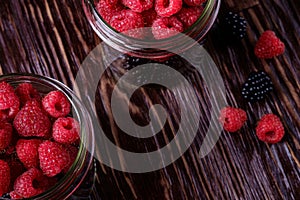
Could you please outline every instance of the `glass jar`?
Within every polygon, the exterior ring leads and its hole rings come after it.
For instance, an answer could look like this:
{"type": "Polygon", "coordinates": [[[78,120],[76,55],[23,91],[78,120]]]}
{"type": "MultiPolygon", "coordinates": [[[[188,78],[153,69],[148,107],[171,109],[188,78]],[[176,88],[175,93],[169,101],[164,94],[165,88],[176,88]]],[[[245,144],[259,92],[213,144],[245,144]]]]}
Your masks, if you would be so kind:
{"type": "Polygon", "coordinates": [[[92,27],[98,36],[107,44],[117,50],[135,57],[153,59],[162,59],[171,55],[175,54],[180,53],[188,49],[192,46],[197,42],[201,42],[205,36],[212,26],[215,20],[219,10],[220,4],[220,0],[208,0],[205,4],[204,9],[201,15],[197,21],[190,27],[182,33],[180,33],[168,38],[159,40],[143,40],[130,37],[123,34],[120,34],[108,25],[102,18],[96,9],[96,4],[100,0],[82,0],[84,10],[87,17],[92,27]]]}
{"type": "Polygon", "coordinates": [[[96,171],[94,164],[93,156],[94,152],[94,132],[90,116],[88,112],[79,99],[69,88],[57,80],[43,76],[31,74],[11,74],[0,76],[0,81],[4,81],[10,84],[14,87],[16,87],[21,83],[27,82],[32,84],[41,94],[45,94],[53,90],[59,90],[65,94],[71,103],[72,108],[71,115],[79,122],[81,129],[80,136],[81,140],[77,157],[67,173],[60,179],[56,185],[43,193],[30,199],[41,200],[57,200],[66,199],[73,196],[80,197],[88,197],[90,190],[86,189],[86,185],[89,185],[91,190],[96,171]]]}

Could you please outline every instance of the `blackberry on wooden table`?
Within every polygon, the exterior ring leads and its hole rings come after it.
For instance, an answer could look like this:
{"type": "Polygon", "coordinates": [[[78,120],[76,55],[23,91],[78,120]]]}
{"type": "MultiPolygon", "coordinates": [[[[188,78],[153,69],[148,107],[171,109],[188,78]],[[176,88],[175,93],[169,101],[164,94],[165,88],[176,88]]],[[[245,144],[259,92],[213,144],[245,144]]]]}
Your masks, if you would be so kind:
{"type": "Polygon", "coordinates": [[[252,72],[247,80],[243,85],[242,90],[242,96],[247,100],[250,102],[256,102],[265,98],[273,89],[273,84],[269,76],[263,71],[260,71],[256,72],[252,72]]]}

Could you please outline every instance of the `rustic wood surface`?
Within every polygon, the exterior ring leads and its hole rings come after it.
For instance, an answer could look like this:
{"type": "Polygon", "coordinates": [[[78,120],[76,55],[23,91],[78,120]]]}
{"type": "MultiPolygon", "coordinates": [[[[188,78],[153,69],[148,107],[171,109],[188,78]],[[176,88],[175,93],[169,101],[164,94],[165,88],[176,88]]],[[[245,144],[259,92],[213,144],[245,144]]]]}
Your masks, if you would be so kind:
{"type": "MultiPolygon", "coordinates": [[[[241,41],[225,45],[214,37],[214,29],[210,32],[204,45],[219,68],[225,83],[227,100],[230,105],[240,107],[246,110],[249,121],[238,133],[233,134],[223,133],[214,149],[205,158],[199,159],[198,151],[206,129],[209,116],[210,100],[200,76],[192,70],[181,68],[193,86],[199,100],[203,117],[198,133],[192,145],[179,160],[161,170],[142,174],[124,173],[98,163],[97,181],[92,199],[256,199],[300,199],[300,51],[300,1],[296,0],[281,1],[277,0],[223,0],[220,14],[228,9],[238,12],[245,17],[248,23],[247,37],[241,41]],[[270,75],[275,86],[275,90],[265,101],[253,104],[247,103],[242,99],[240,86],[246,79],[249,73],[255,70],[264,70],[270,75]],[[271,112],[280,115],[287,133],[280,143],[272,145],[265,144],[257,139],[254,131],[257,120],[263,115],[271,112]],[[284,55],[268,60],[255,58],[253,51],[256,40],[263,31],[269,29],[274,30],[287,47],[284,55]]],[[[27,72],[53,77],[72,87],[77,72],[88,53],[101,42],[90,26],[84,14],[80,0],[0,0],[0,73],[27,72]]],[[[113,77],[121,75],[127,71],[119,65],[108,72],[100,82],[97,97],[97,111],[106,134],[113,142],[130,151],[142,152],[153,151],[168,143],[174,137],[173,132],[178,126],[178,118],[177,105],[169,91],[158,87],[143,87],[132,96],[131,112],[137,123],[146,124],[148,120],[147,111],[152,104],[157,103],[164,105],[171,114],[163,131],[152,139],[146,140],[137,140],[122,134],[111,118],[110,97],[114,84],[113,77]]],[[[185,109],[191,109],[192,103],[187,101],[185,109]]],[[[180,93],[182,89],[178,86],[174,91],[180,93]]],[[[189,91],[182,93],[183,100],[189,91]]]]}

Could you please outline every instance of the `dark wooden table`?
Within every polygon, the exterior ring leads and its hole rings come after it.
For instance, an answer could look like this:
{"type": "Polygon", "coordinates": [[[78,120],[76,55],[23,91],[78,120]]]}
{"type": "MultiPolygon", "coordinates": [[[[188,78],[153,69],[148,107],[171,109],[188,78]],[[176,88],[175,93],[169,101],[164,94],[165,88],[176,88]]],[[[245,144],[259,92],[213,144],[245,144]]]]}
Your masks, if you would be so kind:
{"type": "MultiPolygon", "coordinates": [[[[238,12],[245,17],[248,23],[247,36],[243,40],[227,45],[221,44],[214,36],[213,31],[210,32],[204,45],[217,65],[225,83],[227,100],[229,105],[242,108],[247,112],[248,120],[246,124],[238,133],[232,134],[223,132],[214,149],[204,158],[200,159],[198,155],[199,147],[203,138],[203,133],[207,127],[207,117],[200,121],[201,126],[191,147],[176,161],[170,165],[160,170],[141,174],[127,173],[112,169],[98,162],[98,172],[95,198],[104,199],[253,199],[300,199],[300,62],[300,0],[289,0],[285,1],[275,0],[242,0],[223,0],[221,12],[229,9],[238,12]],[[275,87],[274,92],[264,101],[252,104],[245,102],[241,96],[241,86],[251,71],[264,70],[270,75],[275,87]],[[255,128],[257,120],[265,113],[275,113],[282,119],[286,133],[282,141],[277,144],[269,145],[259,141],[255,135],[255,128]],[[263,31],[268,29],[273,30],[286,45],[286,52],[281,56],[267,60],[258,59],[254,55],[253,51],[256,40],[263,31]]],[[[64,0],[0,0],[0,74],[6,74],[17,72],[27,72],[49,76],[59,80],[73,88],[74,78],[84,59],[94,47],[101,42],[90,26],[84,14],[80,1],[64,0]]],[[[110,139],[129,151],[151,151],[164,145],[173,137],[172,130],[176,129],[176,104],[169,92],[164,89],[145,87],[140,89],[132,98],[133,117],[142,124],[148,121],[147,110],[154,103],[159,103],[167,107],[171,117],[162,133],[156,136],[154,140],[136,140],[122,135],[111,119],[111,112],[109,99],[114,83],[109,78],[114,72],[119,76],[127,71],[121,68],[117,68],[110,71],[99,87],[97,102],[97,109],[103,128],[110,139]]],[[[204,117],[209,111],[206,91],[198,74],[188,69],[184,69],[198,96],[204,117]]]]}

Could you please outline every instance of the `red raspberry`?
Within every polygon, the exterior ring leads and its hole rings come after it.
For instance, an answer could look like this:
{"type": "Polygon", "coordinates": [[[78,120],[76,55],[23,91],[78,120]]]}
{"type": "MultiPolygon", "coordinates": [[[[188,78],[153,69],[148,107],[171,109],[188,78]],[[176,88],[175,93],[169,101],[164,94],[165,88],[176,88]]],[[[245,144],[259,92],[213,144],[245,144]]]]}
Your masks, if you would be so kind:
{"type": "Polygon", "coordinates": [[[162,17],[169,17],[175,14],[181,10],[182,6],[182,0],[156,0],[155,3],[155,9],[158,15],[162,17]]]}
{"type": "Polygon", "coordinates": [[[66,149],[70,157],[69,163],[67,164],[63,170],[64,174],[65,172],[66,174],[75,161],[78,154],[78,148],[77,148],[73,146],[67,146],[66,149]]]}
{"type": "Polygon", "coordinates": [[[223,126],[224,130],[228,131],[229,132],[235,132],[239,130],[243,125],[247,119],[246,112],[243,110],[238,108],[228,107],[230,106],[223,108],[220,112],[219,120],[223,126]]]}
{"type": "Polygon", "coordinates": [[[153,23],[153,21],[157,18],[157,14],[155,10],[153,9],[149,9],[151,10],[147,10],[143,12],[142,13],[143,18],[144,22],[144,27],[151,27],[153,23]]]}
{"type": "Polygon", "coordinates": [[[132,11],[140,13],[153,7],[153,0],[122,0],[123,5],[124,5],[132,10],[132,11]]]}
{"type": "Polygon", "coordinates": [[[0,122],[0,150],[2,150],[8,147],[9,146],[12,139],[12,130],[13,132],[12,125],[10,123],[6,122],[0,122]]]}
{"type": "Polygon", "coordinates": [[[285,50],[285,46],[283,42],[278,38],[276,36],[274,32],[269,30],[267,31],[266,31],[261,35],[256,44],[254,51],[255,55],[259,58],[266,58],[266,59],[270,58],[283,54],[285,50]]]}
{"type": "Polygon", "coordinates": [[[10,168],[11,173],[12,171],[10,178],[10,182],[9,191],[13,190],[15,180],[22,174],[26,171],[25,167],[23,165],[20,161],[13,157],[11,157],[5,161],[8,163],[8,164],[10,168]]]}
{"type": "Polygon", "coordinates": [[[11,199],[23,199],[23,197],[18,194],[14,191],[12,191],[8,194],[10,194],[11,199]]]}
{"type": "Polygon", "coordinates": [[[46,137],[49,135],[49,131],[51,127],[51,123],[47,115],[43,111],[39,102],[35,100],[31,101],[28,101],[25,105],[18,113],[15,118],[13,122],[13,124],[19,135],[25,137],[33,136],[42,137],[46,137]]]}
{"type": "Polygon", "coordinates": [[[285,132],[284,133],[284,128],[282,123],[279,118],[279,117],[273,114],[265,114],[260,120],[256,128],[256,134],[259,139],[260,140],[267,143],[276,143],[280,141],[283,137],[285,132]]]}
{"type": "Polygon", "coordinates": [[[26,104],[25,103],[29,100],[32,100],[37,99],[35,100],[40,100],[41,97],[40,96],[39,92],[34,88],[32,84],[28,83],[22,83],[20,84],[19,84],[15,91],[16,94],[19,98],[22,106],[26,104]]]}
{"type": "Polygon", "coordinates": [[[140,29],[144,27],[144,23],[142,15],[131,10],[122,10],[122,11],[112,17],[110,21],[110,25],[116,30],[121,33],[122,33],[131,37],[138,38],[143,38],[143,31],[140,29]]]}
{"type": "Polygon", "coordinates": [[[178,14],[177,13],[177,17],[183,24],[185,29],[190,27],[191,26],[198,20],[200,16],[203,11],[203,7],[191,7],[189,8],[182,8],[178,14]]]}
{"type": "Polygon", "coordinates": [[[29,169],[35,167],[37,168],[39,166],[38,153],[38,148],[39,146],[42,142],[42,140],[38,139],[31,139],[29,140],[21,139],[17,142],[16,149],[17,155],[19,159],[27,169],[29,169]]]}
{"type": "Polygon", "coordinates": [[[13,119],[19,110],[20,103],[19,99],[16,95],[14,91],[14,88],[9,84],[5,82],[1,82],[0,85],[0,120],[13,119]]]}
{"type": "Polygon", "coordinates": [[[4,194],[8,192],[9,187],[10,183],[10,168],[7,162],[6,162],[2,160],[0,160],[0,197],[4,194]]]}
{"type": "Polygon", "coordinates": [[[55,118],[62,117],[64,117],[69,114],[71,107],[70,103],[67,97],[60,91],[51,91],[43,98],[42,103],[44,110],[51,116],[55,118]]]}
{"type": "MultiPolygon", "coordinates": [[[[110,3],[110,1],[108,0],[100,0],[98,4],[97,3],[96,8],[99,13],[104,20],[109,23],[111,19],[112,16],[124,9],[124,7],[123,7],[119,4],[110,3]]],[[[113,1],[115,0],[110,0],[113,1]]]]}
{"type": "Polygon", "coordinates": [[[65,144],[71,144],[78,140],[79,138],[80,125],[79,124],[75,119],[71,117],[66,117],[68,118],[58,118],[54,123],[52,129],[52,135],[55,141],[65,144]]]}
{"type": "Polygon", "coordinates": [[[159,18],[154,21],[152,27],[152,32],[155,38],[158,39],[162,39],[170,37],[179,33],[183,31],[183,26],[181,22],[174,16],[167,18],[159,18]]]}
{"type": "Polygon", "coordinates": [[[114,6],[118,4],[119,0],[104,0],[106,3],[111,5],[114,6]]]}
{"type": "Polygon", "coordinates": [[[39,194],[43,192],[44,191],[43,189],[39,187],[39,183],[43,176],[43,172],[35,168],[32,168],[25,172],[17,178],[14,184],[14,190],[16,193],[16,194],[21,196],[25,198],[29,198],[39,194]]]}
{"type": "Polygon", "coordinates": [[[38,151],[39,153],[40,167],[46,176],[51,177],[52,177],[60,173],[70,161],[70,156],[66,150],[63,146],[55,142],[47,141],[45,141],[39,146],[38,151]]]}
{"type": "Polygon", "coordinates": [[[200,6],[208,0],[184,0],[185,3],[189,6],[200,6]]]}

